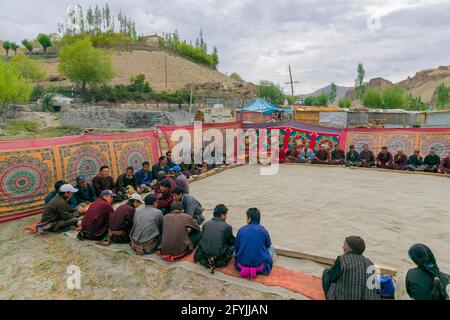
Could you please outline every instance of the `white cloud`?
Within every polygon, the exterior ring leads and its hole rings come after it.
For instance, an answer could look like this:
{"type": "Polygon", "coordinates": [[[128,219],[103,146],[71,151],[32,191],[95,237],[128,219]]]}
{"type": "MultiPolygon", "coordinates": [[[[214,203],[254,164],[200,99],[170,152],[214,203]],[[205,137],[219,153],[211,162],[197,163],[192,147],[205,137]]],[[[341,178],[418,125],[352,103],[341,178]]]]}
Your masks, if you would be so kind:
{"type": "MultiPolygon", "coordinates": [[[[323,0],[282,0],[278,1],[260,0],[121,0],[112,0],[108,2],[115,13],[121,9],[136,20],[138,31],[145,34],[178,31],[182,38],[194,41],[201,27],[210,48],[214,45],[218,48],[221,61],[220,70],[229,74],[236,71],[245,79],[254,82],[265,79],[282,84],[288,81],[288,64],[292,66],[294,78],[300,82],[295,88],[297,93],[310,92],[333,81],[342,85],[352,85],[357,63],[362,61],[366,66],[368,77],[386,77],[393,81],[401,80],[421,69],[450,64],[449,57],[450,21],[445,13],[450,11],[450,3],[446,0],[400,0],[396,1],[378,0],[337,0],[332,2],[323,0]],[[381,17],[381,30],[370,31],[367,27],[367,20],[372,14],[381,17]]],[[[42,0],[38,2],[29,0],[18,1],[2,0],[0,4],[0,38],[19,42],[24,38],[34,37],[40,32],[55,32],[59,21],[64,21],[66,8],[77,1],[57,1],[42,0]]],[[[84,8],[96,4],[92,1],[78,1],[84,8]]]]}

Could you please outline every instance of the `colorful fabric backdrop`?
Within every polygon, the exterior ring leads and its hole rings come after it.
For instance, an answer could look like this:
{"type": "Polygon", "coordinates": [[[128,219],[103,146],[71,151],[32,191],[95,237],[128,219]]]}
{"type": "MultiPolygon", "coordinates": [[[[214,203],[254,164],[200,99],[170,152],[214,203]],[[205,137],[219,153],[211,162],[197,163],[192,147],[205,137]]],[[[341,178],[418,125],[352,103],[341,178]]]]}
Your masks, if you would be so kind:
{"type": "Polygon", "coordinates": [[[359,152],[364,144],[368,144],[370,149],[378,154],[383,146],[387,146],[390,152],[395,152],[401,148],[407,155],[411,155],[415,149],[419,149],[423,155],[427,155],[432,147],[436,149],[436,153],[443,157],[447,155],[450,150],[450,128],[416,128],[394,129],[364,129],[357,128],[353,129],[344,129],[341,135],[341,146],[347,150],[349,146],[353,144],[359,152]]]}
{"type": "Polygon", "coordinates": [[[47,139],[19,141],[0,141],[0,222],[28,215],[42,211],[45,195],[54,188],[54,182],[63,179],[73,183],[77,175],[84,175],[89,181],[96,175],[102,165],[110,166],[114,179],[129,166],[139,169],[144,161],[157,162],[159,155],[159,138],[156,131],[146,131],[132,134],[96,134],[47,139]]]}

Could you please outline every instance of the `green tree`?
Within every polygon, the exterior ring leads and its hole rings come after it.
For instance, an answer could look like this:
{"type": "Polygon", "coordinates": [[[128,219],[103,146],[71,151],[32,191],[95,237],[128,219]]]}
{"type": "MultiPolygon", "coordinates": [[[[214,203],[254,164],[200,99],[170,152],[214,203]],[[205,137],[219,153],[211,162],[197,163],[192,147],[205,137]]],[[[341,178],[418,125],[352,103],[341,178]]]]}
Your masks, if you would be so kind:
{"type": "Polygon", "coordinates": [[[330,103],[333,103],[335,100],[337,96],[337,87],[335,83],[333,82],[331,85],[331,91],[330,89],[329,99],[330,103]]]}
{"type": "Polygon", "coordinates": [[[213,53],[212,51],[211,57],[213,61],[213,64],[215,70],[216,68],[216,71],[219,63],[218,51],[216,47],[214,45],[213,49],[213,53]]]}
{"type": "Polygon", "coordinates": [[[425,104],[419,96],[415,97],[414,96],[410,94],[407,98],[407,110],[414,111],[426,111],[430,108],[429,107],[426,103],[425,104]]]}
{"type": "Polygon", "coordinates": [[[365,86],[364,80],[366,72],[362,63],[359,63],[357,69],[357,77],[355,80],[355,91],[358,98],[358,99],[362,99],[364,95],[366,88],[366,84],[365,86]]]}
{"type": "Polygon", "coordinates": [[[9,50],[11,50],[11,42],[7,41],[4,41],[2,47],[3,45],[3,49],[7,52],[6,53],[7,58],[9,54],[9,50]]]}
{"type": "Polygon", "coordinates": [[[280,105],[284,103],[284,95],[283,91],[280,86],[275,84],[272,82],[266,80],[262,80],[257,87],[257,93],[258,97],[260,97],[274,104],[276,104],[280,105]]]}
{"type": "Polygon", "coordinates": [[[103,50],[94,48],[90,40],[86,38],[87,39],[77,40],[72,44],[62,48],[59,55],[59,70],[71,80],[81,86],[82,92],[84,93],[86,89],[86,85],[95,85],[107,83],[109,81],[114,77],[115,73],[112,64],[112,60],[109,54],[103,50]]]}
{"type": "Polygon", "coordinates": [[[17,54],[18,45],[14,42],[11,42],[10,44],[11,50],[13,50],[15,54],[16,56],[17,54]]]}
{"type": "Polygon", "coordinates": [[[42,34],[42,33],[38,35],[37,39],[41,46],[42,46],[44,54],[46,54],[48,49],[48,48],[52,46],[52,41],[50,36],[45,34],[42,34]]]}
{"type": "Polygon", "coordinates": [[[382,93],[378,90],[374,88],[368,88],[366,91],[362,100],[363,106],[367,108],[383,108],[383,100],[382,93]]]}
{"type": "Polygon", "coordinates": [[[12,68],[25,79],[34,80],[40,80],[44,78],[45,74],[44,70],[38,61],[33,60],[21,53],[10,59],[9,63],[12,68]]]}
{"type": "Polygon", "coordinates": [[[383,101],[383,108],[386,109],[403,109],[407,107],[408,106],[408,102],[406,93],[405,89],[399,86],[393,85],[394,86],[390,86],[385,89],[382,95],[383,101]]]}
{"type": "Polygon", "coordinates": [[[234,72],[229,76],[232,78],[237,81],[242,81],[242,79],[240,75],[238,73],[234,72]]]}
{"type": "Polygon", "coordinates": [[[436,88],[436,107],[440,109],[450,107],[450,87],[445,85],[446,84],[442,83],[436,88]]]}
{"type": "Polygon", "coordinates": [[[29,51],[30,55],[34,47],[33,42],[27,39],[23,39],[22,41],[22,45],[29,51]]]}
{"type": "MultiPolygon", "coordinates": [[[[0,60],[0,108],[2,111],[8,109],[11,104],[24,103],[28,103],[32,90],[32,85],[26,80],[22,77],[10,66],[0,60]]],[[[4,112],[0,114],[4,117],[4,112]]]]}
{"type": "Polygon", "coordinates": [[[329,98],[330,98],[329,94],[323,92],[318,96],[314,96],[306,97],[304,101],[304,105],[307,106],[327,106],[329,103],[329,98]]]}
{"type": "Polygon", "coordinates": [[[338,105],[341,108],[351,108],[352,103],[351,99],[347,98],[343,98],[339,100],[338,105]]]}

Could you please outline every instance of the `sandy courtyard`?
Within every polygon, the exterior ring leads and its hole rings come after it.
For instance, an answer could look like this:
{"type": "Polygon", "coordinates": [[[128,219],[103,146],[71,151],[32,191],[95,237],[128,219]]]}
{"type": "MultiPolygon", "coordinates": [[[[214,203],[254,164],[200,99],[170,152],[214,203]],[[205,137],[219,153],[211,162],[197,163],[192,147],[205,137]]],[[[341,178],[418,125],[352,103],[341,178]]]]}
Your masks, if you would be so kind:
{"type": "Polygon", "coordinates": [[[420,242],[429,245],[435,253],[438,264],[444,272],[450,272],[450,179],[442,177],[334,167],[291,165],[281,166],[278,174],[274,176],[259,176],[259,167],[249,165],[232,169],[191,184],[191,193],[199,199],[207,210],[206,215],[207,219],[212,218],[212,210],[216,204],[223,203],[230,208],[229,220],[235,231],[245,223],[245,210],[250,207],[258,207],[262,213],[262,223],[269,231],[275,246],[287,248],[330,257],[335,257],[341,253],[343,239],[350,234],[359,235],[366,240],[367,249],[365,255],[378,264],[395,267],[398,271],[413,265],[406,253],[412,244],[420,242]]]}

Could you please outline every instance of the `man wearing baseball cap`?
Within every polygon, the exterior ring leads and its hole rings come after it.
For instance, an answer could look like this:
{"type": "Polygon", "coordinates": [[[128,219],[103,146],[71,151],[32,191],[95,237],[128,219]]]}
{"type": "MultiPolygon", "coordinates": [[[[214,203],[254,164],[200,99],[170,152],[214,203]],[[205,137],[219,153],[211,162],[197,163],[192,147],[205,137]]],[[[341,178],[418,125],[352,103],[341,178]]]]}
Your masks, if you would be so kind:
{"type": "Polygon", "coordinates": [[[109,216],[109,230],[110,242],[117,243],[130,243],[130,238],[129,234],[133,226],[134,215],[138,207],[145,202],[139,194],[133,193],[127,203],[123,204],[116,209],[114,213],[109,216]]]}
{"type": "Polygon", "coordinates": [[[189,192],[189,183],[187,177],[184,175],[180,166],[175,166],[170,169],[170,175],[175,182],[177,186],[181,187],[183,189],[184,193],[188,194],[189,192]]]}
{"type": "Polygon", "coordinates": [[[77,237],[81,240],[85,239],[92,240],[103,240],[108,233],[109,229],[109,216],[115,212],[112,206],[113,199],[116,195],[110,190],[104,190],[99,198],[93,202],[84,216],[82,220],[81,228],[82,228],[77,237]]]}
{"type": "Polygon", "coordinates": [[[78,189],[75,189],[72,185],[68,184],[63,184],[60,188],[58,193],[47,205],[44,210],[41,220],[42,223],[51,223],[51,227],[47,230],[54,232],[63,231],[71,227],[76,226],[79,220],[79,215],[85,213],[86,209],[82,208],[71,209],[69,206],[69,201],[72,197],[74,193],[78,192],[78,189]]]}

